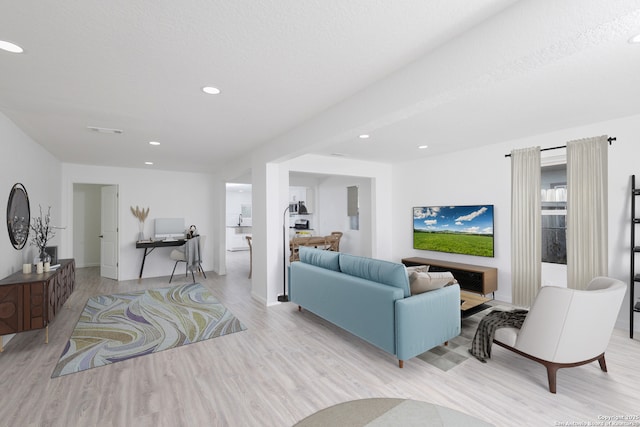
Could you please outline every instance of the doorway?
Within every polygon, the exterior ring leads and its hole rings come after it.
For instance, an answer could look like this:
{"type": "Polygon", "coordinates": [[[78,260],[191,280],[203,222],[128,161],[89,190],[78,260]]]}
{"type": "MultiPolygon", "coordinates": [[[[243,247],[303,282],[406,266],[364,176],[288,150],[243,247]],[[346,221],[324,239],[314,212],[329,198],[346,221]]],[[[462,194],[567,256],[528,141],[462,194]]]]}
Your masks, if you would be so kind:
{"type": "Polygon", "coordinates": [[[73,254],[77,268],[90,267],[100,267],[100,273],[102,277],[118,280],[118,185],[73,183],[73,254]]]}

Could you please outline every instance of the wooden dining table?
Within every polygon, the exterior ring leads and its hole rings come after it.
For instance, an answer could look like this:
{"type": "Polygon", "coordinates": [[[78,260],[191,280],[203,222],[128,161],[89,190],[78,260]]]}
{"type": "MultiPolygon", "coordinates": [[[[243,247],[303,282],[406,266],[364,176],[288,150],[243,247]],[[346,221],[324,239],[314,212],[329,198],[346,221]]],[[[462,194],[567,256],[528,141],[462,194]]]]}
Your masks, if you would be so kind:
{"type": "Polygon", "coordinates": [[[299,260],[298,248],[301,246],[305,246],[314,247],[320,249],[326,249],[331,246],[331,242],[328,242],[326,236],[307,236],[303,237],[295,237],[291,239],[289,243],[290,249],[290,261],[294,261],[299,260]]]}

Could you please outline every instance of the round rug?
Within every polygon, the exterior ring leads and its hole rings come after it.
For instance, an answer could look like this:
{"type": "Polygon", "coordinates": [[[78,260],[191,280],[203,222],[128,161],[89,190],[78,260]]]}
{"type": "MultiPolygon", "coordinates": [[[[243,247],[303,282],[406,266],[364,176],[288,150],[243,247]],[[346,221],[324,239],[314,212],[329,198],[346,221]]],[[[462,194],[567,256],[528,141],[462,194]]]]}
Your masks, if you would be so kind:
{"type": "Polygon", "coordinates": [[[481,427],[488,427],[494,425],[458,411],[437,405],[408,399],[386,398],[369,398],[341,403],[321,410],[298,422],[294,427],[347,426],[364,426],[371,427],[394,426],[404,426],[481,427]]]}

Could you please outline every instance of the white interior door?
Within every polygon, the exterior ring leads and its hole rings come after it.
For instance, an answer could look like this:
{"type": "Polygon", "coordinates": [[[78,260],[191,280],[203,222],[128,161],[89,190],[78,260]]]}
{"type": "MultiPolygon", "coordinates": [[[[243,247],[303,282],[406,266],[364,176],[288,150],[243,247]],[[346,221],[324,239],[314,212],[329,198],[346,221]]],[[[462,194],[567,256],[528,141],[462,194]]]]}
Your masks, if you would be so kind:
{"type": "Polygon", "coordinates": [[[103,186],[101,189],[101,216],[100,273],[102,277],[118,280],[118,186],[103,186]]]}

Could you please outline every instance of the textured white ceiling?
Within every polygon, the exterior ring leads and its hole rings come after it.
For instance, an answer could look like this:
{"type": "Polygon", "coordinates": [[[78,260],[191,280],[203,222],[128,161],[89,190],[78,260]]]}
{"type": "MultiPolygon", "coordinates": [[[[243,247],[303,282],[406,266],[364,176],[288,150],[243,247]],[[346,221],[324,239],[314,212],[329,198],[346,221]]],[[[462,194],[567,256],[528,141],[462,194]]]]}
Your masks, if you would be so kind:
{"type": "Polygon", "coordinates": [[[400,161],[416,157],[415,144],[426,142],[431,148],[419,155],[428,155],[617,116],[638,113],[640,47],[624,42],[640,28],[640,1],[463,0],[357,0],[147,1],[117,1],[15,2],[1,0],[0,38],[22,45],[26,52],[20,56],[0,51],[0,110],[63,162],[144,168],[144,161],[155,161],[154,169],[213,171],[252,151],[293,141],[301,152],[327,154],[338,150],[352,157],[380,161],[400,161]],[[87,130],[87,126],[123,129],[123,135],[104,135],[87,130]],[[199,92],[203,85],[219,86],[223,93],[212,97],[199,92]],[[373,135],[366,145],[356,138],[361,131],[373,135]],[[162,142],[158,148],[147,145],[150,139],[162,142]]]}

